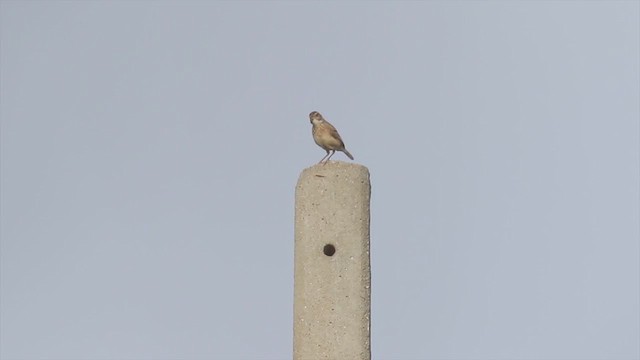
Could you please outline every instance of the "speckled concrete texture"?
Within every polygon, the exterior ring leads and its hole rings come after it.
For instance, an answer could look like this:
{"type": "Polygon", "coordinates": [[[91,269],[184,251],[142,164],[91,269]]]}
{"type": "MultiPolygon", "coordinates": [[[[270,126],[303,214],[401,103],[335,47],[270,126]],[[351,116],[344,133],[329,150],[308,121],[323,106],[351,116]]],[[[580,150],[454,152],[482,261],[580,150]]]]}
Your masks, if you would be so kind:
{"type": "Polygon", "coordinates": [[[370,256],[369,252],[370,228],[370,195],[371,191],[369,171],[366,167],[357,164],[334,161],[324,164],[319,164],[306,169],[301,174],[296,188],[295,207],[294,356],[295,360],[347,359],[369,360],[371,356],[370,347],[370,256]]]}

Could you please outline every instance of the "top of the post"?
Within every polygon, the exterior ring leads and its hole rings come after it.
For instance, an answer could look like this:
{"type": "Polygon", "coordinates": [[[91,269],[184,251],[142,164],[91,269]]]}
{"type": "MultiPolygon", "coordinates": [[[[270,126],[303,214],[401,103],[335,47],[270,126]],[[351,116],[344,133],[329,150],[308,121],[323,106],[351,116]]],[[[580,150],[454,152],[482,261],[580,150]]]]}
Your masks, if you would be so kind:
{"type": "Polygon", "coordinates": [[[319,163],[304,169],[300,175],[300,179],[310,176],[321,178],[326,177],[346,177],[369,180],[370,174],[368,168],[365,166],[357,163],[338,161],[330,161],[326,163],[319,163]]]}

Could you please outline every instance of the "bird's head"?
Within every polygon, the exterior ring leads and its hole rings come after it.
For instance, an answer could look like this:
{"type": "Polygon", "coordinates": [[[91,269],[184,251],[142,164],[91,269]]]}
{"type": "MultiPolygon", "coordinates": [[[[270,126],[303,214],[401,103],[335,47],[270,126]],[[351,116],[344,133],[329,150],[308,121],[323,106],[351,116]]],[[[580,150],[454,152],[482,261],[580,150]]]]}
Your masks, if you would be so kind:
{"type": "Polygon", "coordinates": [[[324,119],[322,115],[318,112],[316,111],[314,111],[309,114],[310,121],[312,124],[316,124],[320,122],[324,121],[324,119]]]}

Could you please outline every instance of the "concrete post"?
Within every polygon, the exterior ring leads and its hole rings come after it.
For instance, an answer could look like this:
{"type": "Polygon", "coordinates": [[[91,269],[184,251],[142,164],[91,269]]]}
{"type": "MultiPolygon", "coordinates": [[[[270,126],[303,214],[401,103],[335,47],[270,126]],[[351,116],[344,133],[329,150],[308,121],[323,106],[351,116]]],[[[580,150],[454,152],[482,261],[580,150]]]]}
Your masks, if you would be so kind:
{"type": "Polygon", "coordinates": [[[370,185],[368,168],[357,164],[340,162],[330,162],[325,165],[321,164],[305,169],[298,180],[295,199],[294,338],[294,360],[318,360],[322,359],[349,360],[370,360],[370,257],[369,253],[370,209],[370,185]]]}

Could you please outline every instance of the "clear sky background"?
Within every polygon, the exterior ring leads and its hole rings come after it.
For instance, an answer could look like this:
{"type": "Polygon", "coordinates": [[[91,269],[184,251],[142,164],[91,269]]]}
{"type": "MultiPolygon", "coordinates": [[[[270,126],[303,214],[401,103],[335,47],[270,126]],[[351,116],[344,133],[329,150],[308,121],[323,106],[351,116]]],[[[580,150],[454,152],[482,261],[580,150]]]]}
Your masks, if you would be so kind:
{"type": "MultiPolygon", "coordinates": [[[[292,355],[294,189],[300,171],[321,159],[325,152],[312,142],[308,112],[318,110],[337,127],[356,161],[370,168],[372,184],[372,347],[374,359],[463,359],[628,360],[640,358],[640,142],[640,2],[631,1],[230,2],[201,1],[1,1],[0,16],[1,213],[0,274],[0,356],[2,360],[285,359],[292,355]]],[[[333,159],[349,161],[342,153],[333,159]]]]}

